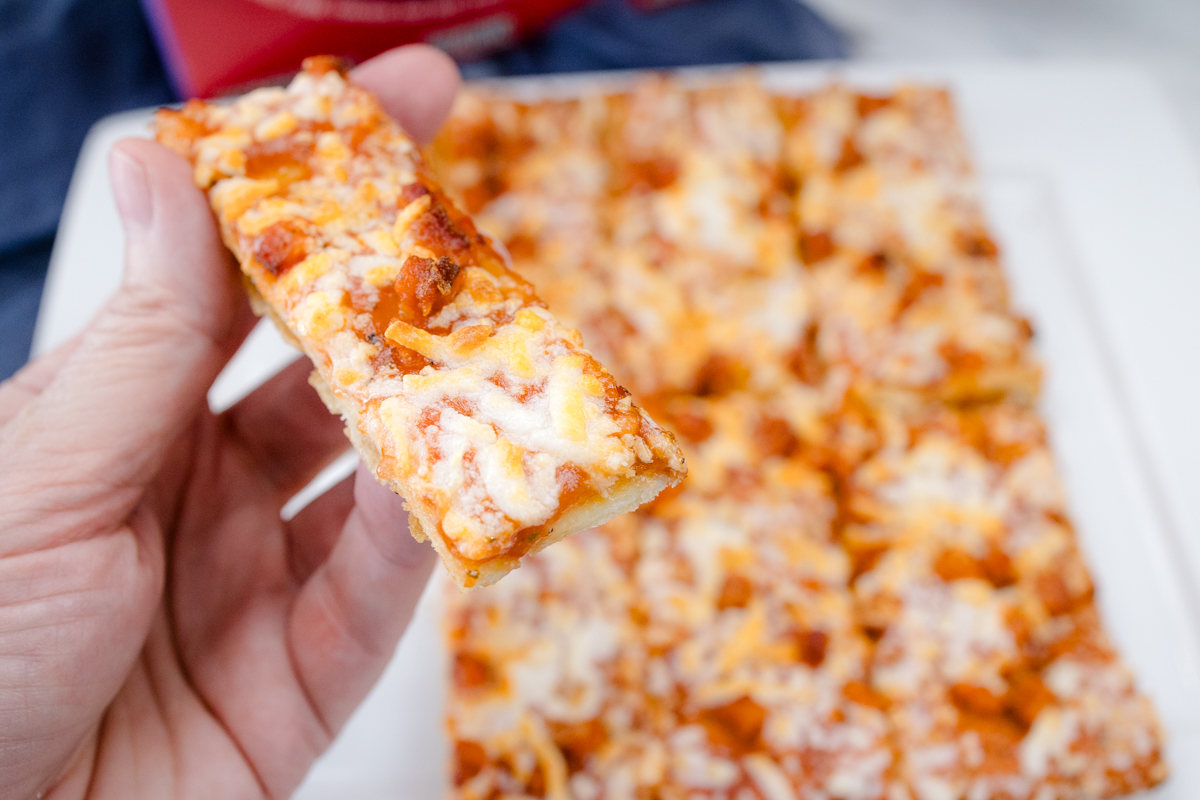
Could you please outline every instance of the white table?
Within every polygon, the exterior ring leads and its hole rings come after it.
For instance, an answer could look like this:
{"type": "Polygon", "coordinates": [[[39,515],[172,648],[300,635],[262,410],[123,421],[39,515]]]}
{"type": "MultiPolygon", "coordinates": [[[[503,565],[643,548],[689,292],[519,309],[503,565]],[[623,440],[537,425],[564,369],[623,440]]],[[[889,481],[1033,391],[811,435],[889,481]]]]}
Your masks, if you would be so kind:
{"type": "MultiPolygon", "coordinates": [[[[1158,89],[1146,74],[1129,65],[1106,63],[1007,63],[876,64],[784,66],[767,69],[767,79],[789,86],[811,85],[835,74],[854,85],[885,86],[912,79],[952,85],[982,174],[989,214],[1006,254],[1017,303],[1032,314],[1049,377],[1044,407],[1085,548],[1099,583],[1101,609],[1141,684],[1155,698],[1170,733],[1174,776],[1155,797],[1200,797],[1200,626],[1200,491],[1200,361],[1192,355],[1200,344],[1200,246],[1200,172],[1158,89]]],[[[306,800],[341,797],[431,797],[441,794],[443,753],[440,726],[441,655],[433,591],[426,599],[387,674],[298,793],[306,800]]],[[[118,283],[122,248],[120,229],[108,191],[104,155],[116,138],[143,132],[148,112],[133,112],[101,121],[86,142],[66,205],[35,336],[35,352],[43,351],[81,328],[118,283]]],[[[294,357],[271,330],[261,326],[209,394],[214,406],[226,406],[294,357]]],[[[323,477],[326,483],[352,465],[345,461],[323,477]]]]}

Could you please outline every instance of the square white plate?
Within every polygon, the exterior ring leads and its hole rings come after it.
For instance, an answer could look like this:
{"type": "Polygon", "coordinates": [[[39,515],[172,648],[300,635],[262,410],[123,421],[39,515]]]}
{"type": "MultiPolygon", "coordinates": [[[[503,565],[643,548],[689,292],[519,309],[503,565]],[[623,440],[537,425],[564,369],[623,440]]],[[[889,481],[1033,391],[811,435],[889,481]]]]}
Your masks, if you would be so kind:
{"type": "MultiPolygon", "coordinates": [[[[779,88],[803,89],[837,77],[852,86],[883,88],[913,80],[951,85],[980,170],[990,222],[1003,250],[1017,305],[1032,317],[1048,377],[1043,405],[1083,545],[1096,576],[1103,617],[1143,688],[1154,698],[1168,731],[1172,777],[1151,797],[1200,798],[1200,736],[1200,616],[1194,578],[1200,574],[1200,540],[1180,533],[1194,501],[1172,478],[1188,467],[1179,454],[1200,443],[1189,428],[1182,443],[1153,436],[1181,411],[1169,401],[1158,405],[1145,386],[1165,374],[1128,355],[1141,342],[1113,298],[1126,276],[1113,268],[1113,252],[1138,246],[1160,265],[1184,258],[1179,231],[1164,236],[1161,220],[1196,211],[1200,186],[1154,169],[1129,170],[1154,147],[1169,158],[1174,136],[1137,70],[1110,65],[1002,65],[784,65],[767,68],[766,79],[779,88]],[[1108,118],[1114,95],[1121,95],[1126,114],[1118,128],[1089,134],[1088,122],[1108,118]],[[1131,214],[1118,200],[1135,184],[1140,212],[1131,214]],[[1150,377],[1132,384],[1129,375],[1150,377]]],[[[441,581],[435,580],[382,680],[296,794],[303,800],[441,797],[445,787],[445,747],[441,730],[444,660],[437,618],[441,581]]],[[[81,328],[120,280],[121,239],[107,187],[103,155],[121,135],[144,135],[148,112],[135,112],[100,122],[85,145],[64,213],[35,341],[40,352],[81,328]]],[[[261,324],[209,394],[214,407],[225,407],[295,357],[270,328],[261,324]]],[[[614,75],[514,82],[522,92],[572,93],[614,75]]],[[[348,458],[317,479],[309,494],[353,468],[348,458]]],[[[1184,306],[1147,308],[1186,328],[1184,306]]],[[[1147,302],[1148,295],[1130,291],[1128,303],[1147,302]]]]}

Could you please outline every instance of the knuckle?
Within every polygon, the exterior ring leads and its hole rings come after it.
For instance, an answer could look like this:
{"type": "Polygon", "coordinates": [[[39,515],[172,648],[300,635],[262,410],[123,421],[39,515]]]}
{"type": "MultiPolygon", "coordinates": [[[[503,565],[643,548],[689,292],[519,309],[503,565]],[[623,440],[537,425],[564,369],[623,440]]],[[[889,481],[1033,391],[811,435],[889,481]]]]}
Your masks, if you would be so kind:
{"type": "Polygon", "coordinates": [[[115,295],[98,321],[98,327],[107,333],[117,334],[121,338],[129,337],[138,342],[183,338],[214,339],[213,332],[193,305],[177,294],[159,286],[139,283],[125,286],[115,295]]]}

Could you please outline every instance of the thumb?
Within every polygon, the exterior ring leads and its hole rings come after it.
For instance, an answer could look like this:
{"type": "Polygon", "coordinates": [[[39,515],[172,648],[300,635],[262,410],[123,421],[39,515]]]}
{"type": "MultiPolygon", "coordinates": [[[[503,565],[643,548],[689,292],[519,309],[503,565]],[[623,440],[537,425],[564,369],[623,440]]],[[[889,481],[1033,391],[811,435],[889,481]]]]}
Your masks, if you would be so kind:
{"type": "MultiPolygon", "coordinates": [[[[4,494],[32,499],[16,507],[69,512],[58,516],[72,520],[71,528],[79,532],[126,518],[170,447],[204,403],[207,389],[249,329],[252,320],[234,277],[231,257],[223,247],[203,194],[193,186],[186,161],[153,142],[131,139],[120,142],[110,155],[110,174],[126,237],[126,265],[122,286],[87,328],[78,347],[39,398],[24,408],[0,433],[0,474],[6,475],[4,494]]],[[[23,546],[9,537],[1,551],[23,546]]],[[[25,545],[46,546],[52,542],[43,541],[25,545]]]]}

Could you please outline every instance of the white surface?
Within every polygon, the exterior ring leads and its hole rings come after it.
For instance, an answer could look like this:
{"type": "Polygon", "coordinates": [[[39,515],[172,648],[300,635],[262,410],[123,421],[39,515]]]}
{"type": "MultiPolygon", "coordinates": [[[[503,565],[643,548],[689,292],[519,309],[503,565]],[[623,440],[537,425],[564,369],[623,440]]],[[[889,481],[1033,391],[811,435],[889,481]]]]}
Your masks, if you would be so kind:
{"type": "Polygon", "coordinates": [[[989,58],[1093,58],[1133,60],[1144,66],[1165,89],[1173,110],[1183,123],[1195,154],[1200,154],[1200,3],[1195,0],[805,0],[848,34],[851,55],[857,59],[887,60],[989,58]]]}
{"type": "MultiPolygon", "coordinates": [[[[1033,316],[1049,377],[1044,406],[1084,546],[1097,577],[1104,616],[1144,688],[1155,698],[1170,733],[1173,777],[1154,797],[1200,797],[1200,742],[1200,608],[1194,582],[1200,571],[1200,498],[1187,489],[1200,483],[1200,424],[1196,418],[1200,388],[1188,356],[1200,342],[1200,316],[1189,312],[1200,285],[1191,238],[1200,228],[1200,182],[1186,144],[1173,124],[1162,96],[1145,74],[1129,66],[1095,64],[938,66],[856,65],[837,70],[848,83],[880,86],[911,78],[951,83],[982,173],[991,220],[1005,251],[1017,302],[1033,316]]],[[[297,794],[304,800],[344,797],[433,797],[439,795],[444,767],[440,730],[441,654],[433,605],[425,602],[383,680],[297,794]]],[[[145,123],[135,113],[99,124],[85,147],[61,225],[34,345],[41,352],[81,328],[119,280],[121,237],[108,194],[103,155],[110,142],[145,123]]],[[[226,405],[293,357],[269,329],[258,330],[209,395],[215,406],[226,405]]],[[[794,86],[827,79],[827,67],[771,68],[767,77],[794,86]]]]}

